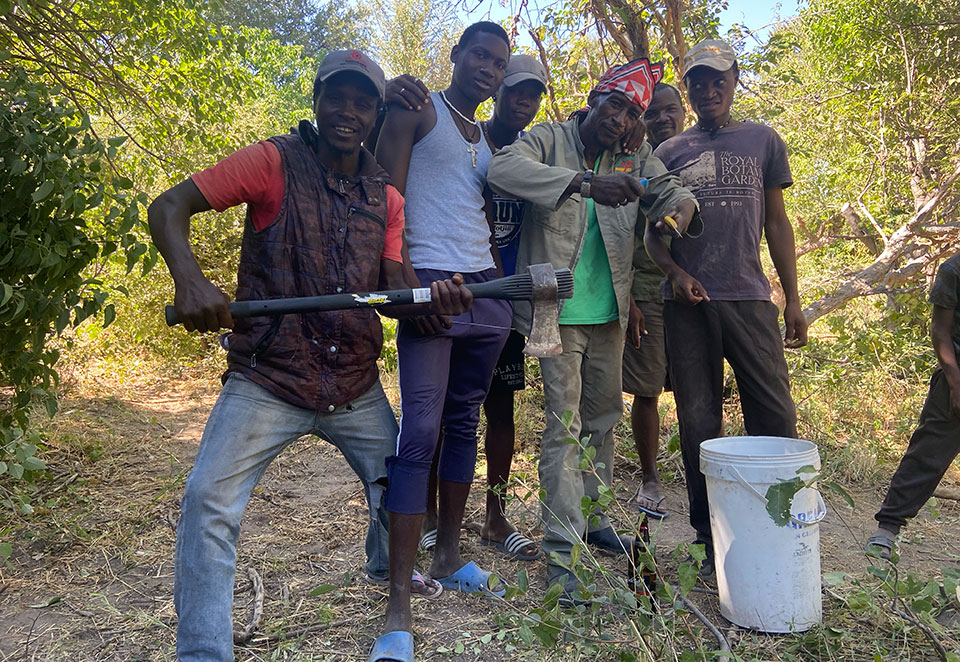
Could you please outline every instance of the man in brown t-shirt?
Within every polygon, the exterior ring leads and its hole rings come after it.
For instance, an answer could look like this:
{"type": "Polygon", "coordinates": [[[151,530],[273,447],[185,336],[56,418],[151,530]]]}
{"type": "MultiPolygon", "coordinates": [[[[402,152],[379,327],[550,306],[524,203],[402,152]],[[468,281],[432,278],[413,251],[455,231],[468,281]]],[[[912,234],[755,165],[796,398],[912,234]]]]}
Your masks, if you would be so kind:
{"type": "Polygon", "coordinates": [[[746,430],[749,435],[796,437],[796,412],[790,393],[783,348],[804,346],[808,329],[800,305],[797,282],[794,234],[784,208],[783,189],[792,184],[785,145],[773,129],[763,125],[733,120],[730,111],[738,78],[737,58],[731,47],[721,40],[705,40],[691,49],[684,58],[685,80],[691,106],[699,119],[693,127],[662,144],[655,153],[668,169],[682,168],[680,179],[697,196],[705,229],[700,237],[675,239],[668,249],[655,233],[647,232],[646,246],[667,277],[663,287],[665,332],[671,383],[675,394],[690,508],[690,522],[708,553],[702,574],[713,573],[713,550],[705,479],[699,468],[699,443],[722,435],[722,402],[724,358],[731,364],[737,381],[746,430]],[[780,337],[777,309],[770,300],[770,286],[759,259],[760,240],[764,234],[785,295],[785,338],[780,337]]]}

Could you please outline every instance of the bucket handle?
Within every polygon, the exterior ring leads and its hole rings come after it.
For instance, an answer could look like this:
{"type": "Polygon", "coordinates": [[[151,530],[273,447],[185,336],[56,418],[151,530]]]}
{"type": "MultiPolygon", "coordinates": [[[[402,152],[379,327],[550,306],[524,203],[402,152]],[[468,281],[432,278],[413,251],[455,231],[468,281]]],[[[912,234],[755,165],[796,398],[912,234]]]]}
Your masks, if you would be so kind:
{"type": "MultiPolygon", "coordinates": [[[[794,523],[801,526],[809,526],[820,523],[827,516],[827,507],[822,495],[819,491],[816,491],[818,502],[818,515],[816,519],[805,521],[801,520],[792,514],[790,516],[790,520],[794,523]]],[[[751,484],[745,480],[738,470],[736,466],[730,465],[729,467],[737,481],[747,488],[761,500],[766,505],[768,502],[767,498],[762,494],[751,484]]]]}

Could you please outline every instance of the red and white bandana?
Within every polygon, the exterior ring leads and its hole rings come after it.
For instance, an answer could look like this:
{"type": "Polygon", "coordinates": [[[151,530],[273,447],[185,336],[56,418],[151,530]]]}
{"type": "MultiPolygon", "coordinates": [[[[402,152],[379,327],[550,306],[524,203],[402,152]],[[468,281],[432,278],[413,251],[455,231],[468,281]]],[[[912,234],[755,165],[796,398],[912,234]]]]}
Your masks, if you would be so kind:
{"type": "Polygon", "coordinates": [[[655,84],[663,77],[663,63],[651,63],[644,57],[625,64],[613,66],[603,75],[594,88],[593,92],[600,93],[621,92],[632,102],[638,105],[645,110],[651,101],[655,84]]]}

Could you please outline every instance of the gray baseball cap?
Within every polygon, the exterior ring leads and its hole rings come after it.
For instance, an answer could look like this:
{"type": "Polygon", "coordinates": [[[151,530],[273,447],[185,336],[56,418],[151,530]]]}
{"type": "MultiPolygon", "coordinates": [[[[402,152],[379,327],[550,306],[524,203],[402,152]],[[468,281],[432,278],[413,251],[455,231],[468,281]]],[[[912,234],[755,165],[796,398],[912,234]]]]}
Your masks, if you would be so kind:
{"type": "Polygon", "coordinates": [[[684,76],[694,69],[702,66],[721,72],[729,70],[737,61],[736,54],[731,46],[724,41],[717,39],[708,39],[700,42],[691,48],[684,57],[684,76]]]}
{"type": "Polygon", "coordinates": [[[503,85],[507,87],[512,87],[526,80],[535,80],[541,83],[546,90],[548,77],[547,72],[543,65],[535,58],[527,55],[519,54],[513,54],[508,63],[503,81],[503,85]]]}
{"type": "Polygon", "coordinates": [[[374,60],[357,50],[339,50],[331,52],[323,59],[316,76],[316,80],[324,82],[332,76],[339,73],[350,71],[358,73],[369,79],[376,89],[381,100],[384,98],[386,81],[384,73],[374,60]]]}

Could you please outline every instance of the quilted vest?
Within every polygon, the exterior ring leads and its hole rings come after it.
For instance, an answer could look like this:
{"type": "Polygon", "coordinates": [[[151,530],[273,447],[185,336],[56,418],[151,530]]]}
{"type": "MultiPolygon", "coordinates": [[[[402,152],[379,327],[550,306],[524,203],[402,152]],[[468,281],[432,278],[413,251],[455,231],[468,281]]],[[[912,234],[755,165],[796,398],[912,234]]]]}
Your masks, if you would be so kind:
{"type": "MultiPolygon", "coordinates": [[[[386,175],[366,149],[361,152],[359,177],[351,178],[327,169],[296,131],[270,139],[281,155],[285,180],[284,198],[276,220],[266,228],[256,232],[248,215],[243,235],[236,300],[255,300],[377,290],[387,220],[386,175]]],[[[369,308],[342,311],[237,319],[229,339],[228,368],[223,379],[231,372],[239,372],[279,398],[298,407],[329,412],[365,393],[378,378],[377,360],[382,346],[382,329],[378,314],[369,308]]],[[[303,121],[300,129],[306,136],[309,129],[303,121]]]]}

